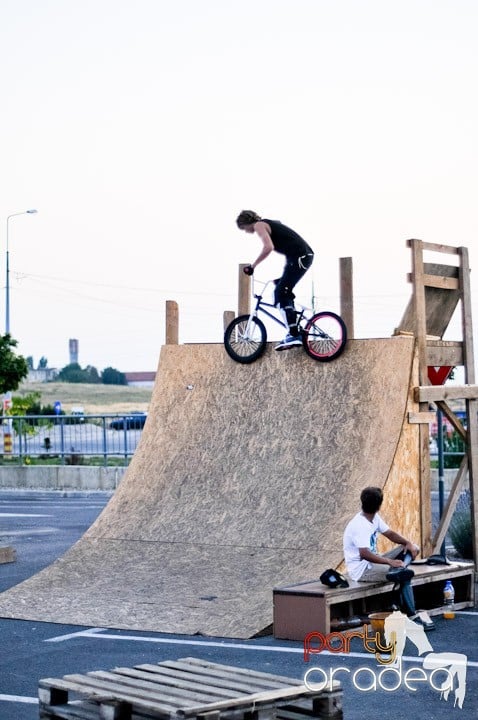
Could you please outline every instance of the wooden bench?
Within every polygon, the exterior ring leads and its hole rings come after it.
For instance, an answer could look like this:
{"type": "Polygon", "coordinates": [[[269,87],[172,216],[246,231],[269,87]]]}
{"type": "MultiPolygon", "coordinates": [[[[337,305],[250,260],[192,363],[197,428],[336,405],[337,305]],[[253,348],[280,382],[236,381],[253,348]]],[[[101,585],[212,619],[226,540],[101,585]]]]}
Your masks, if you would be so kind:
{"type": "Polygon", "coordinates": [[[39,706],[41,719],[61,718],[65,720],[135,720],[160,718],[164,720],[184,720],[193,718],[199,720],[227,720],[235,718],[239,720],[310,720],[314,718],[342,718],[342,692],[340,684],[335,680],[332,687],[317,693],[309,690],[300,680],[205,661],[193,658],[186,658],[176,661],[165,661],[158,664],[144,664],[129,668],[116,668],[110,671],[96,671],[83,674],[66,675],[61,679],[43,678],[39,683],[39,706]]]}
{"type": "MultiPolygon", "coordinates": [[[[276,638],[302,641],[309,632],[320,632],[325,635],[333,630],[341,630],[346,627],[347,620],[354,618],[366,623],[369,613],[385,610],[393,603],[393,583],[359,583],[349,580],[350,587],[333,589],[323,585],[318,579],[273,589],[273,633],[276,638]]],[[[445,580],[452,580],[455,590],[455,608],[460,609],[473,606],[475,601],[474,565],[467,563],[456,563],[448,565],[412,565],[415,575],[412,582],[417,610],[427,610],[430,615],[443,613],[443,588],[445,580]]]]}

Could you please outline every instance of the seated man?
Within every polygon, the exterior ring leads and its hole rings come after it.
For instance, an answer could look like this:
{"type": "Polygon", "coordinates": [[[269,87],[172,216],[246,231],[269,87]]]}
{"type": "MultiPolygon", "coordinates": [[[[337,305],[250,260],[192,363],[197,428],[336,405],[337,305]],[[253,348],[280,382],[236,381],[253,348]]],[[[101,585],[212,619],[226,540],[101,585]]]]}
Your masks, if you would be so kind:
{"type": "Polygon", "coordinates": [[[345,529],[343,540],[344,554],[347,571],[352,580],[366,582],[386,581],[386,574],[393,568],[404,567],[403,559],[406,551],[410,553],[414,560],[420,550],[416,545],[388,527],[378,513],[383,501],[383,494],[381,489],[377,487],[366,487],[360,495],[362,510],[354,516],[345,529]],[[377,536],[379,532],[398,546],[383,555],[377,553],[377,536]]]}

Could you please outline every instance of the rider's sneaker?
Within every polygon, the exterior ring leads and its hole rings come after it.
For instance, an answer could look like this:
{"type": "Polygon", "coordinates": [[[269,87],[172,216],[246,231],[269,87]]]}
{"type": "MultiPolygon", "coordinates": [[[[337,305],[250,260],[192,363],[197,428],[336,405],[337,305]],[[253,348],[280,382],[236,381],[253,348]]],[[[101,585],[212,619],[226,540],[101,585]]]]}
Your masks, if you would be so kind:
{"type": "Polygon", "coordinates": [[[298,336],[293,336],[289,333],[281,342],[276,345],[274,349],[280,351],[285,349],[289,349],[291,347],[298,346],[302,346],[302,339],[298,336]]]}

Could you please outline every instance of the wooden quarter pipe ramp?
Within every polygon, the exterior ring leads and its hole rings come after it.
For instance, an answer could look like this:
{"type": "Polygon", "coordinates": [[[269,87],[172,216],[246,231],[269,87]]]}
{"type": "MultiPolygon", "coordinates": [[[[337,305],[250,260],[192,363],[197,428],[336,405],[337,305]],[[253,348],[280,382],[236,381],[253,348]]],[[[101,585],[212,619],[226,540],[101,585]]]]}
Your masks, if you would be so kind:
{"type": "Polygon", "coordinates": [[[386,486],[390,504],[383,508],[391,522],[396,518],[402,531],[412,532],[418,543],[417,425],[408,424],[408,413],[415,408],[411,391],[416,370],[413,337],[398,337],[389,339],[353,340],[338,361],[323,364],[314,362],[298,349],[276,354],[269,347],[263,359],[247,367],[230,361],[221,345],[164,345],[148,417],[138,449],[118,490],[92,527],[63,557],[38,574],[0,595],[0,616],[58,623],[245,638],[257,634],[272,622],[272,587],[318,577],[323,569],[340,565],[343,527],[358,508],[360,490],[367,485],[386,486]]]}

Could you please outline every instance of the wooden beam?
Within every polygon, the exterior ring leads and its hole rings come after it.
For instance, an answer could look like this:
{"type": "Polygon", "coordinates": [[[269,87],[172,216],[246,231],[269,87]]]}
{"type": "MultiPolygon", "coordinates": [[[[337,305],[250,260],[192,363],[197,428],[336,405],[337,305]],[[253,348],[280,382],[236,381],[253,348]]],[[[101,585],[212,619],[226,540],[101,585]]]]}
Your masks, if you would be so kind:
{"type": "Polygon", "coordinates": [[[465,373],[466,383],[471,384],[475,383],[475,371],[473,341],[473,331],[471,302],[470,271],[467,248],[459,248],[461,256],[460,276],[460,280],[462,291],[462,316],[463,338],[465,373]]]}
{"type": "MultiPolygon", "coordinates": [[[[413,293],[410,306],[411,314],[411,327],[402,329],[412,329],[415,335],[418,358],[418,375],[420,386],[428,382],[428,365],[426,349],[427,320],[425,287],[423,281],[425,271],[423,260],[423,245],[422,241],[415,239],[410,241],[410,245],[412,253],[413,293]]],[[[431,547],[432,524],[431,501],[431,481],[429,447],[429,428],[421,423],[418,428],[419,444],[420,510],[421,545],[421,552],[425,555],[429,554],[431,547]]],[[[428,403],[422,401],[419,405],[419,412],[428,412],[428,403]]]]}
{"type": "Polygon", "coordinates": [[[472,533],[473,548],[475,564],[475,569],[478,565],[478,467],[478,402],[475,400],[467,400],[466,404],[467,410],[467,432],[469,440],[467,447],[469,474],[470,499],[471,505],[472,533]]]}
{"type": "Polygon", "coordinates": [[[433,402],[459,399],[470,400],[474,400],[478,399],[478,385],[449,386],[445,385],[443,386],[420,386],[414,388],[415,401],[420,403],[425,402],[433,402]]]}
{"type": "Polygon", "coordinates": [[[419,378],[421,385],[428,382],[426,351],[426,313],[425,290],[423,283],[424,269],[423,264],[422,247],[423,243],[419,240],[411,240],[413,277],[413,290],[414,330],[417,340],[419,367],[419,378]]]}
{"type": "Polygon", "coordinates": [[[435,275],[424,274],[423,279],[423,284],[428,287],[450,290],[459,290],[459,282],[457,278],[444,277],[435,275]]]}
{"type": "Polygon", "coordinates": [[[348,257],[339,259],[340,267],[340,296],[341,316],[347,328],[347,336],[350,340],[354,338],[354,314],[353,291],[353,262],[351,257],[348,257]]]}
{"type": "Polygon", "coordinates": [[[245,274],[243,270],[249,263],[244,263],[239,265],[238,278],[238,315],[250,314],[250,304],[251,295],[252,277],[245,274]]]}
{"type": "Polygon", "coordinates": [[[470,481],[471,519],[471,529],[473,536],[473,555],[475,559],[475,566],[478,566],[478,462],[478,445],[477,441],[478,435],[478,402],[475,400],[467,400],[466,406],[468,421],[468,426],[467,431],[469,440],[468,445],[468,472],[470,481]]]}
{"type": "Polygon", "coordinates": [[[447,366],[455,367],[462,366],[464,362],[463,357],[463,345],[461,342],[453,341],[431,340],[427,340],[427,362],[428,366],[440,367],[447,366]]]}
{"type": "Polygon", "coordinates": [[[433,423],[436,419],[436,414],[433,412],[414,412],[410,411],[408,414],[408,422],[411,424],[426,424],[433,423]]]}
{"type": "Polygon", "coordinates": [[[178,345],[179,325],[179,311],[177,302],[169,300],[166,303],[166,336],[165,341],[167,345],[171,344],[178,345]]]}
{"type": "Polygon", "coordinates": [[[223,314],[223,327],[224,331],[225,331],[230,323],[234,320],[235,316],[235,315],[234,311],[224,311],[223,314]]]}
{"type": "Polygon", "coordinates": [[[450,254],[454,254],[454,255],[458,254],[459,248],[442,244],[438,244],[423,242],[422,246],[424,250],[427,250],[440,253],[450,254]]]}
{"type": "Polygon", "coordinates": [[[450,422],[454,428],[459,434],[465,442],[468,442],[468,438],[467,433],[459,419],[447,404],[443,401],[437,401],[436,403],[450,422]]]}
{"type": "MultiPolygon", "coordinates": [[[[467,447],[469,471],[469,480],[471,507],[473,552],[476,568],[478,564],[478,416],[478,403],[475,398],[466,397],[468,443],[467,447]]],[[[470,270],[468,252],[467,248],[461,246],[459,250],[461,258],[460,269],[460,276],[462,295],[462,322],[464,357],[465,377],[466,383],[475,383],[475,368],[473,342],[473,329],[471,303],[470,270]]]]}
{"type": "Polygon", "coordinates": [[[454,511],[467,474],[468,466],[468,460],[466,454],[462,460],[461,464],[453,483],[441,518],[433,540],[433,553],[440,553],[440,549],[447,534],[454,511]]]}

